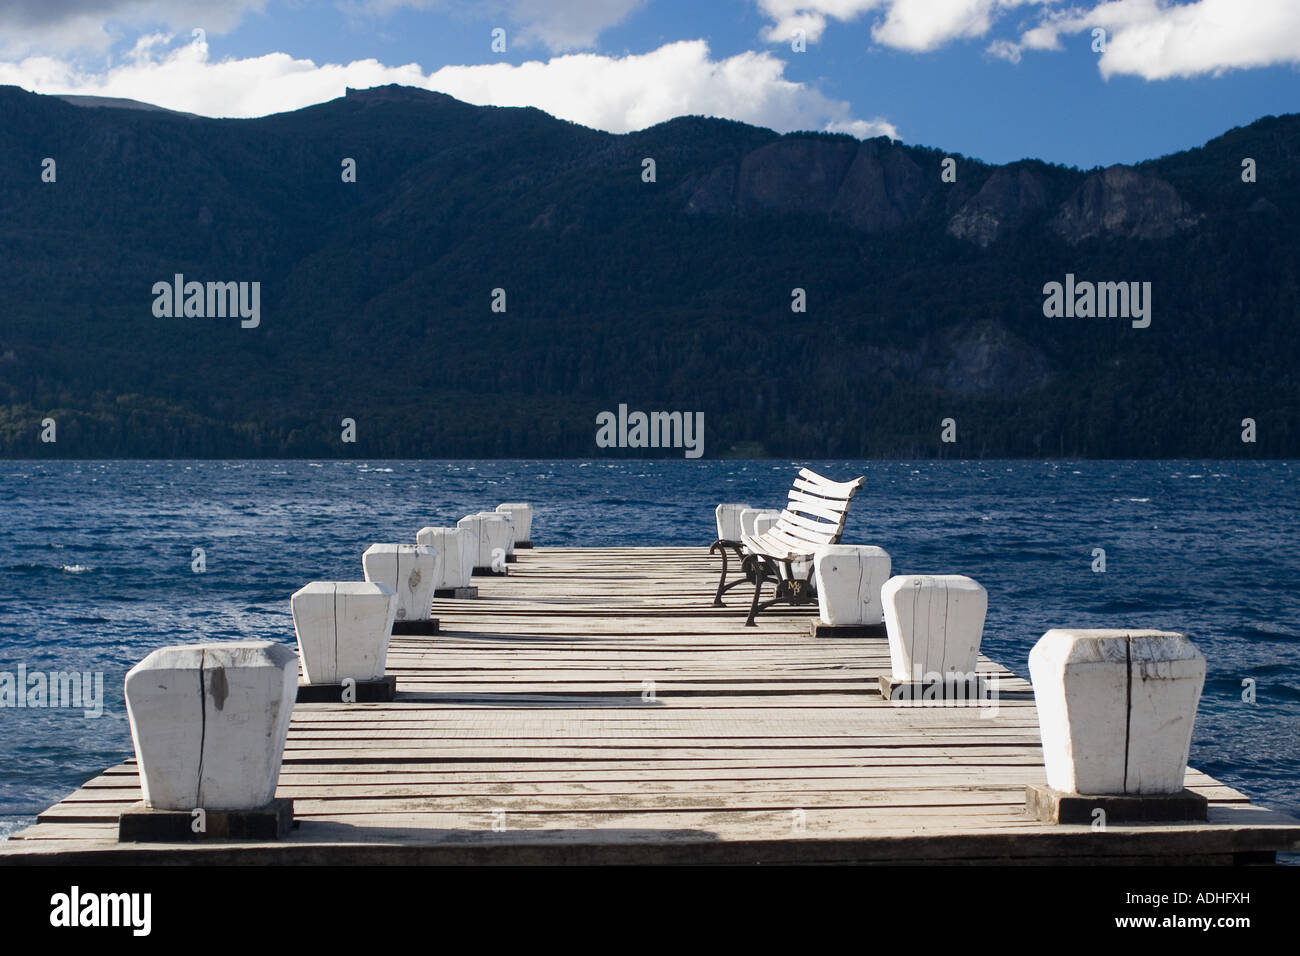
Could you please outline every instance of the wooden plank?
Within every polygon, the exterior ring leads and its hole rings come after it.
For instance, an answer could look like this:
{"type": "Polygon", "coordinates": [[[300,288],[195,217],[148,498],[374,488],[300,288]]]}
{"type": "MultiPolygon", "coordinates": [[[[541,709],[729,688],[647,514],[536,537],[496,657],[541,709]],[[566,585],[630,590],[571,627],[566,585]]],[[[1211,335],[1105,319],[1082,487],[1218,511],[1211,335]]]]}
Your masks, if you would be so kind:
{"type": "MultiPolygon", "coordinates": [[[[495,795],[518,797],[615,797],[635,803],[665,795],[710,800],[710,805],[735,806],[732,794],[715,786],[725,775],[719,774],[714,780],[588,781],[567,778],[541,781],[464,782],[412,774],[415,783],[353,775],[338,783],[338,775],[320,775],[302,779],[282,778],[276,795],[293,798],[329,799],[338,798],[377,800],[415,797],[433,799],[495,795]]],[[[868,794],[887,794],[898,800],[924,800],[926,792],[933,791],[943,798],[959,792],[995,792],[1023,803],[1025,783],[1044,783],[1043,774],[1016,768],[1000,773],[972,768],[964,773],[918,775],[907,781],[894,776],[858,776],[812,780],[799,775],[748,780],[743,789],[743,799],[777,800],[788,806],[803,806],[805,799],[833,794],[842,799],[868,794]]],[[[139,783],[92,786],[88,784],[63,799],[57,806],[66,808],[75,804],[116,804],[141,800],[139,783]]],[[[1230,788],[1212,785],[1188,787],[1215,803],[1249,803],[1246,798],[1230,788]]]]}

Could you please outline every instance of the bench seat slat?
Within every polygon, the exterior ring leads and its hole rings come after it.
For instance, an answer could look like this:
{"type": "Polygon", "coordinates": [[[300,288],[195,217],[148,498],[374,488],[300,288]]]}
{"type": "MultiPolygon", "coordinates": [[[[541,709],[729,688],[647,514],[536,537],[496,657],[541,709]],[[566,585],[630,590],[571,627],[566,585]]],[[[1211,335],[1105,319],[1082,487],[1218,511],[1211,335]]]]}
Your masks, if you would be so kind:
{"type": "Polygon", "coordinates": [[[784,561],[811,555],[815,549],[815,545],[786,537],[780,537],[770,529],[757,539],[746,536],[743,542],[754,552],[769,557],[784,561]]]}
{"type": "MultiPolygon", "coordinates": [[[[775,549],[798,555],[811,556],[818,546],[830,543],[824,536],[816,538],[804,537],[805,532],[791,526],[785,528],[774,526],[765,533],[764,547],[775,549]]],[[[785,554],[778,555],[769,550],[758,552],[769,556],[785,558],[785,554]]]]}
{"type": "Polygon", "coordinates": [[[812,550],[818,544],[801,537],[784,528],[774,527],[769,531],[770,538],[789,549],[797,550],[804,549],[812,550]]]}

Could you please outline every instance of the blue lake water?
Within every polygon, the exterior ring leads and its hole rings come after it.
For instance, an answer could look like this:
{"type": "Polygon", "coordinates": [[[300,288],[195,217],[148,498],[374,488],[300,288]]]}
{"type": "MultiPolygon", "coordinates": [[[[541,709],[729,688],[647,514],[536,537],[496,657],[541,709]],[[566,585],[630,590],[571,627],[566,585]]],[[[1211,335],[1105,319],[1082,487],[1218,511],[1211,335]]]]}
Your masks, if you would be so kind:
{"type": "MultiPolygon", "coordinates": [[[[532,501],[537,545],[706,545],[714,538],[713,507],[720,500],[779,506],[797,464],[786,461],[604,461],[308,462],[0,462],[0,671],[102,671],[106,695],[102,717],[88,718],[79,710],[0,708],[0,836],[29,824],[34,814],[132,752],[121,687],[126,670],[154,648],[177,642],[247,638],[294,642],[288,596],[311,579],[360,579],[360,553],[374,541],[413,541],[416,530],[511,500],[532,501]],[[191,572],[193,548],[205,549],[207,573],[191,572]]],[[[983,651],[1024,677],[1032,644],[1050,627],[1141,626],[1183,631],[1203,649],[1210,666],[1192,745],[1192,764],[1277,810],[1300,813],[1300,462],[991,462],[802,462],[833,478],[868,477],[852,508],[844,541],[882,545],[892,556],[896,572],[965,573],[990,592],[983,651]],[[1092,571],[1094,547],[1106,549],[1106,573],[1092,571]],[[1246,680],[1255,681],[1256,702],[1242,701],[1246,680]]]]}

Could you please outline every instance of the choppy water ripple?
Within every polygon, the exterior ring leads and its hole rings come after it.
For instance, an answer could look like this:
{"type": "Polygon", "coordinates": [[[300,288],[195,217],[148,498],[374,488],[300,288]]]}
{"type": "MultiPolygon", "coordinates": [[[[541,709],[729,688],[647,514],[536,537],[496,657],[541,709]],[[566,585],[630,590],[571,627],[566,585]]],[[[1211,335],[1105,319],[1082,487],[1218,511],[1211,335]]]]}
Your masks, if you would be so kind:
{"type": "MultiPolygon", "coordinates": [[[[121,690],[125,671],[153,648],[174,642],[255,637],[293,643],[288,595],[309,580],[360,578],[360,553],[373,541],[409,541],[422,525],[452,525],[461,515],[512,499],[535,503],[534,540],[545,545],[707,544],[713,537],[713,507],[719,500],[778,505],[789,485],[792,462],[662,462],[0,462],[0,669],[103,671],[106,697],[102,718],[56,710],[0,710],[0,835],[30,821],[30,816],[131,752],[121,690]],[[206,549],[207,574],[190,572],[192,548],[206,549]]],[[[868,476],[853,508],[845,541],[880,544],[892,554],[896,572],[965,573],[979,580],[991,595],[984,650],[1026,677],[1028,649],[1050,626],[1147,626],[1185,631],[1208,655],[1210,672],[1193,742],[1192,763],[1266,804],[1300,814],[1300,496],[1296,490],[1297,463],[1187,462],[825,462],[813,466],[834,477],[868,476]],[[1107,573],[1091,572],[1093,548],[1106,549],[1107,573]],[[1256,704],[1241,700],[1246,679],[1255,681],[1256,704]]]]}

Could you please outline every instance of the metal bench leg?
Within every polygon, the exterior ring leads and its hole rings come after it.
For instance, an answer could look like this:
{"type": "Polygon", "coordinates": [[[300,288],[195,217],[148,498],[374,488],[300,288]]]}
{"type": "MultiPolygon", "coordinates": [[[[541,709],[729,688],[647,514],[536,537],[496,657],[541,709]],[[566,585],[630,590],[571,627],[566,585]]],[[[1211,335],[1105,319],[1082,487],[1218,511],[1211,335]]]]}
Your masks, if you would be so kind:
{"type": "MultiPolygon", "coordinates": [[[[772,569],[767,559],[755,556],[754,567],[755,589],[749,614],[745,626],[756,626],[755,617],[760,607],[761,589],[770,569],[777,583],[778,593],[780,587],[778,574],[772,569]]],[[[773,602],[769,602],[762,607],[770,606],[773,602]]]]}
{"type": "Polygon", "coordinates": [[[725,606],[721,600],[721,596],[724,590],[728,567],[728,560],[727,549],[724,543],[720,538],[710,546],[709,552],[711,556],[716,550],[719,551],[722,557],[722,569],[713,605],[715,607],[721,607],[725,606]]]}
{"type": "Polygon", "coordinates": [[[755,618],[758,608],[761,589],[763,581],[763,574],[756,574],[755,589],[748,617],[746,622],[746,626],[756,626],[755,618]]]}

